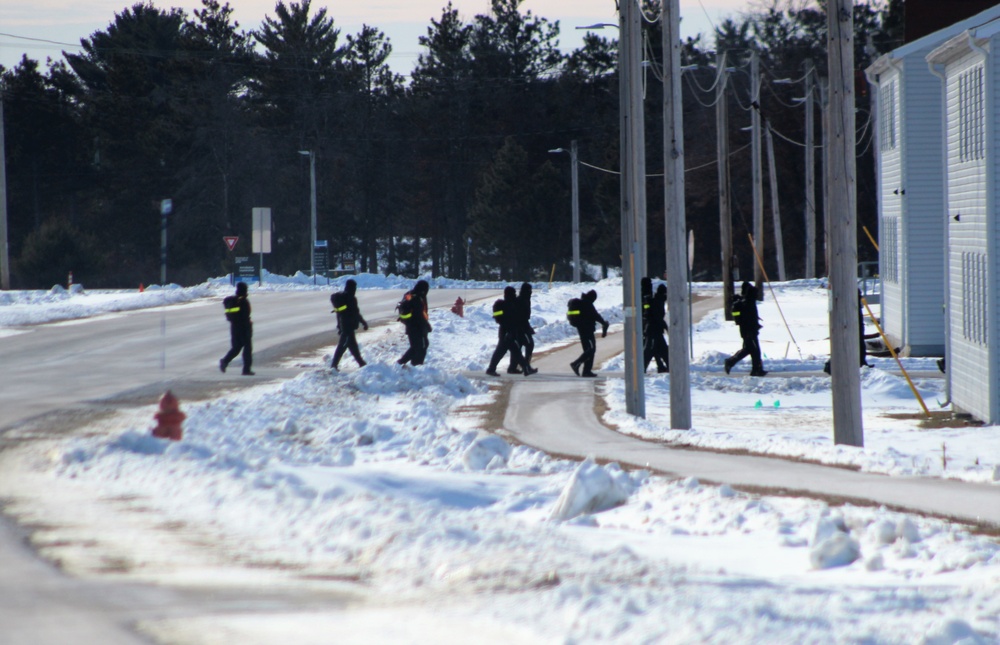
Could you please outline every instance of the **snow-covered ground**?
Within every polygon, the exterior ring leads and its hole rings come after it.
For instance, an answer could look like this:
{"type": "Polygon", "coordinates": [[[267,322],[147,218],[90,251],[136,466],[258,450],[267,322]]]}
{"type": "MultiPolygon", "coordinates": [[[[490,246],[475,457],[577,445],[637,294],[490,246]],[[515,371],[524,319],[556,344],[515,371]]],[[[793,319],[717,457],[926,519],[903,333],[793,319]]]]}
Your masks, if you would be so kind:
{"type": "MultiPolygon", "coordinates": [[[[72,517],[83,536],[88,519],[115,549],[116,575],[191,583],[199,574],[190,556],[166,539],[153,555],[144,536],[108,522],[107,500],[134,500],[155,526],[192,526],[232,559],[319,580],[359,580],[372,602],[356,610],[287,615],[241,615],[159,622],[145,626],[152,634],[200,644],[221,633],[245,643],[328,642],[331,631],[375,637],[367,642],[461,642],[470,630],[505,642],[824,643],[1000,643],[1000,548],[995,540],[945,522],[873,508],[830,507],[819,501],[759,496],[607,466],[559,460],[488,434],[498,422],[484,411],[497,394],[488,383],[462,375],[484,369],[497,336],[486,304],[467,307],[464,319],[436,309],[427,365],[406,369],[394,365],[405,341],[397,324],[358,334],[368,366],[358,370],[348,358],[339,374],[326,370],[331,350],[299,364],[303,374],[284,383],[263,385],[199,404],[185,404],[185,440],[173,444],[149,437],[152,407],[123,412],[56,444],[26,445],[1,485],[35,501],[13,510],[36,520],[72,517]]],[[[756,379],[723,375],[722,358],[739,347],[737,328],[714,313],[695,326],[692,383],[694,431],[669,431],[669,377],[646,377],[647,420],[625,416],[622,381],[612,378],[597,385],[610,406],[605,419],[623,431],[683,444],[800,457],[894,475],[945,476],[1000,486],[1000,431],[996,427],[936,428],[920,424],[922,410],[891,359],[875,359],[862,378],[866,448],[833,447],[829,379],[819,371],[828,354],[826,292],[819,281],[776,286],[777,299],[796,339],[785,330],[770,291],[761,306],[765,368],[773,371],[816,372],[816,376],[756,379]]],[[[143,294],[9,293],[0,303],[0,327],[174,303],[229,291],[217,280],[202,287],[146,290],[143,294]]],[[[574,342],[574,332],[565,321],[565,303],[580,291],[575,285],[537,285],[533,302],[536,352],[574,342]]],[[[109,571],[104,557],[60,543],[51,550],[71,571],[109,571]]],[[[597,283],[598,307],[613,323],[622,321],[620,281],[597,283]]],[[[930,409],[945,399],[940,377],[915,381],[930,409]]],[[[303,277],[268,280],[265,289],[314,288],[303,277]]],[[[361,288],[409,286],[412,282],[364,275],[361,288]]],[[[906,368],[927,373],[937,368],[928,359],[903,359],[906,368]]],[[[435,286],[461,287],[469,284],[440,281],[435,286]]]]}

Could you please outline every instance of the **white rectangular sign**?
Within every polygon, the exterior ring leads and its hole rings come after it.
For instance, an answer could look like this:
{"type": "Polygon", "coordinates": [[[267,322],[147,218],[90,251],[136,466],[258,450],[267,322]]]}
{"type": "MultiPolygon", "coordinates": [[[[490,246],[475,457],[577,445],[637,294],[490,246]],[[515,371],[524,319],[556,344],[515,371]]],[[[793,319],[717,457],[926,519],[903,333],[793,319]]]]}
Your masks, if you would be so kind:
{"type": "Polygon", "coordinates": [[[256,207],[252,209],[252,253],[271,253],[271,233],[272,229],[271,218],[271,209],[266,207],[256,207]]]}

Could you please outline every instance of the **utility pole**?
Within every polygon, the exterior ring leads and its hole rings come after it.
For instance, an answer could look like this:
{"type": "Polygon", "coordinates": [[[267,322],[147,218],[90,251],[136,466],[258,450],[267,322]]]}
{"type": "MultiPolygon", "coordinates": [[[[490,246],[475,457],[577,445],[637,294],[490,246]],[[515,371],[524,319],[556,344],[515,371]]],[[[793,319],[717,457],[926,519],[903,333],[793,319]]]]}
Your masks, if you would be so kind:
{"type": "MultiPolygon", "coordinates": [[[[754,242],[757,251],[756,255],[763,261],[764,253],[762,183],[761,126],[760,102],[761,94],[761,83],[758,52],[753,51],[751,61],[751,81],[752,153],[753,220],[754,242]]],[[[763,298],[763,272],[760,262],[754,261],[754,281],[757,288],[758,298],[763,298]]]]}
{"type": "Polygon", "coordinates": [[[828,67],[830,75],[829,140],[831,148],[828,167],[830,211],[828,218],[830,245],[830,286],[832,302],[830,317],[831,363],[834,432],[834,443],[864,447],[858,354],[857,240],[856,197],[856,157],[853,34],[853,0],[829,0],[827,4],[828,46],[828,67]]]}
{"type": "Polygon", "coordinates": [[[732,304],[733,286],[732,263],[733,252],[730,192],[729,144],[728,119],[728,106],[726,88],[728,77],[725,53],[717,53],[717,66],[719,77],[716,92],[717,165],[719,198],[721,264],[723,280],[723,300],[726,320],[732,320],[732,304]]]}
{"type": "Polygon", "coordinates": [[[783,247],[776,169],[772,132],[769,119],[765,123],[765,133],[769,164],[769,179],[771,196],[772,216],[774,232],[776,256],[778,267],[778,279],[782,282],[786,281],[785,261],[783,247]]]}
{"type": "Polygon", "coordinates": [[[8,234],[7,197],[5,159],[5,134],[3,100],[3,92],[0,88],[0,290],[10,290],[9,249],[8,234]]]}
{"type": "Polygon", "coordinates": [[[572,277],[574,283],[580,283],[580,235],[579,228],[580,224],[579,213],[579,194],[578,171],[578,142],[574,138],[571,142],[570,154],[571,158],[572,207],[572,256],[573,262],[572,277]]]}
{"type": "Polygon", "coordinates": [[[625,322],[624,347],[626,412],[634,416],[645,417],[644,378],[642,345],[640,277],[646,271],[645,252],[645,145],[641,67],[642,54],[640,9],[637,2],[630,0],[620,4],[619,80],[620,84],[621,229],[622,257],[623,306],[625,322]]]}
{"type": "Polygon", "coordinates": [[[571,140],[571,147],[568,151],[563,148],[550,149],[548,153],[553,154],[568,152],[571,158],[572,222],[572,278],[574,283],[580,283],[580,255],[579,232],[579,194],[578,171],[578,140],[571,140]]]}
{"type": "Polygon", "coordinates": [[[684,168],[684,139],[680,58],[679,0],[665,0],[662,5],[662,49],[664,53],[664,90],[663,117],[664,127],[665,217],[669,326],[669,344],[675,349],[669,355],[671,429],[691,429],[690,359],[687,352],[679,350],[688,347],[690,336],[688,264],[685,203],[684,168]]]}
{"type": "Polygon", "coordinates": [[[829,79],[820,77],[819,84],[821,119],[822,139],[821,170],[823,179],[822,186],[823,214],[823,229],[821,254],[823,259],[824,275],[829,275],[830,268],[829,247],[829,224],[830,202],[829,168],[830,164],[830,133],[828,88],[829,79]]]}
{"type": "Polygon", "coordinates": [[[817,278],[815,261],[816,255],[815,158],[814,145],[814,112],[815,102],[813,97],[814,89],[814,62],[810,59],[806,61],[805,97],[803,102],[805,107],[805,215],[806,250],[805,278],[817,278]]]}

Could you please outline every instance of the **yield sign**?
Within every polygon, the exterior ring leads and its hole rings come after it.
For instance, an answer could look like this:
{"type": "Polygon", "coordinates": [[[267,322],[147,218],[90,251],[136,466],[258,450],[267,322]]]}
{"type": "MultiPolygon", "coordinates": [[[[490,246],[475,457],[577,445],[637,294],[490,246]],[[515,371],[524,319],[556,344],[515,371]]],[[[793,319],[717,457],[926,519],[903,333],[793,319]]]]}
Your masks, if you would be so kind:
{"type": "Polygon", "coordinates": [[[239,236],[224,236],[223,239],[230,252],[233,251],[239,239],[239,236]]]}

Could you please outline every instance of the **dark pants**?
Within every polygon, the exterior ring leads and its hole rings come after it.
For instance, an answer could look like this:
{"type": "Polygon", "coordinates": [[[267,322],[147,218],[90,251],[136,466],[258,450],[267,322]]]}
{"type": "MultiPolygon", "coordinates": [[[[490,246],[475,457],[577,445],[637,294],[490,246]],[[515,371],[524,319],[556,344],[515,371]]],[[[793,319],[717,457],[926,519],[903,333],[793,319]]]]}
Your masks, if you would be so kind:
{"type": "Polygon", "coordinates": [[[342,357],[345,351],[349,351],[360,367],[367,363],[362,359],[356,337],[356,333],[353,329],[349,331],[341,331],[336,349],[332,361],[332,367],[337,368],[342,357]]]}
{"type": "Polygon", "coordinates": [[[489,364],[488,371],[493,372],[506,353],[510,352],[511,356],[510,363],[511,367],[521,367],[525,372],[529,366],[519,347],[514,334],[509,332],[500,335],[496,348],[494,351],[489,364]]]}
{"type": "Polygon", "coordinates": [[[407,327],[406,332],[409,343],[409,347],[402,357],[396,362],[401,365],[408,363],[415,366],[420,365],[424,362],[429,344],[428,335],[421,329],[407,327]]]}
{"type": "Polygon", "coordinates": [[[516,341],[520,348],[526,363],[530,364],[534,347],[533,334],[526,331],[522,331],[517,334],[516,341]]]}
{"type": "Polygon", "coordinates": [[[574,363],[581,366],[584,374],[592,372],[592,370],[596,354],[596,337],[593,329],[578,329],[579,337],[583,352],[579,358],[574,363]]]}
{"type": "Polygon", "coordinates": [[[243,372],[249,372],[252,367],[252,330],[247,328],[239,327],[235,325],[231,325],[231,350],[222,358],[222,363],[227,366],[242,350],[243,372]]]}
{"type": "Polygon", "coordinates": [[[648,368],[650,362],[655,358],[658,372],[664,372],[669,371],[669,348],[663,334],[663,330],[650,330],[644,332],[644,370],[648,368]],[[646,336],[647,332],[650,336],[646,336]]]}
{"type": "Polygon", "coordinates": [[[748,355],[751,357],[752,367],[752,372],[758,372],[763,370],[760,346],[758,337],[755,333],[754,335],[743,337],[743,347],[729,359],[729,364],[734,365],[739,362],[748,355]]]}

